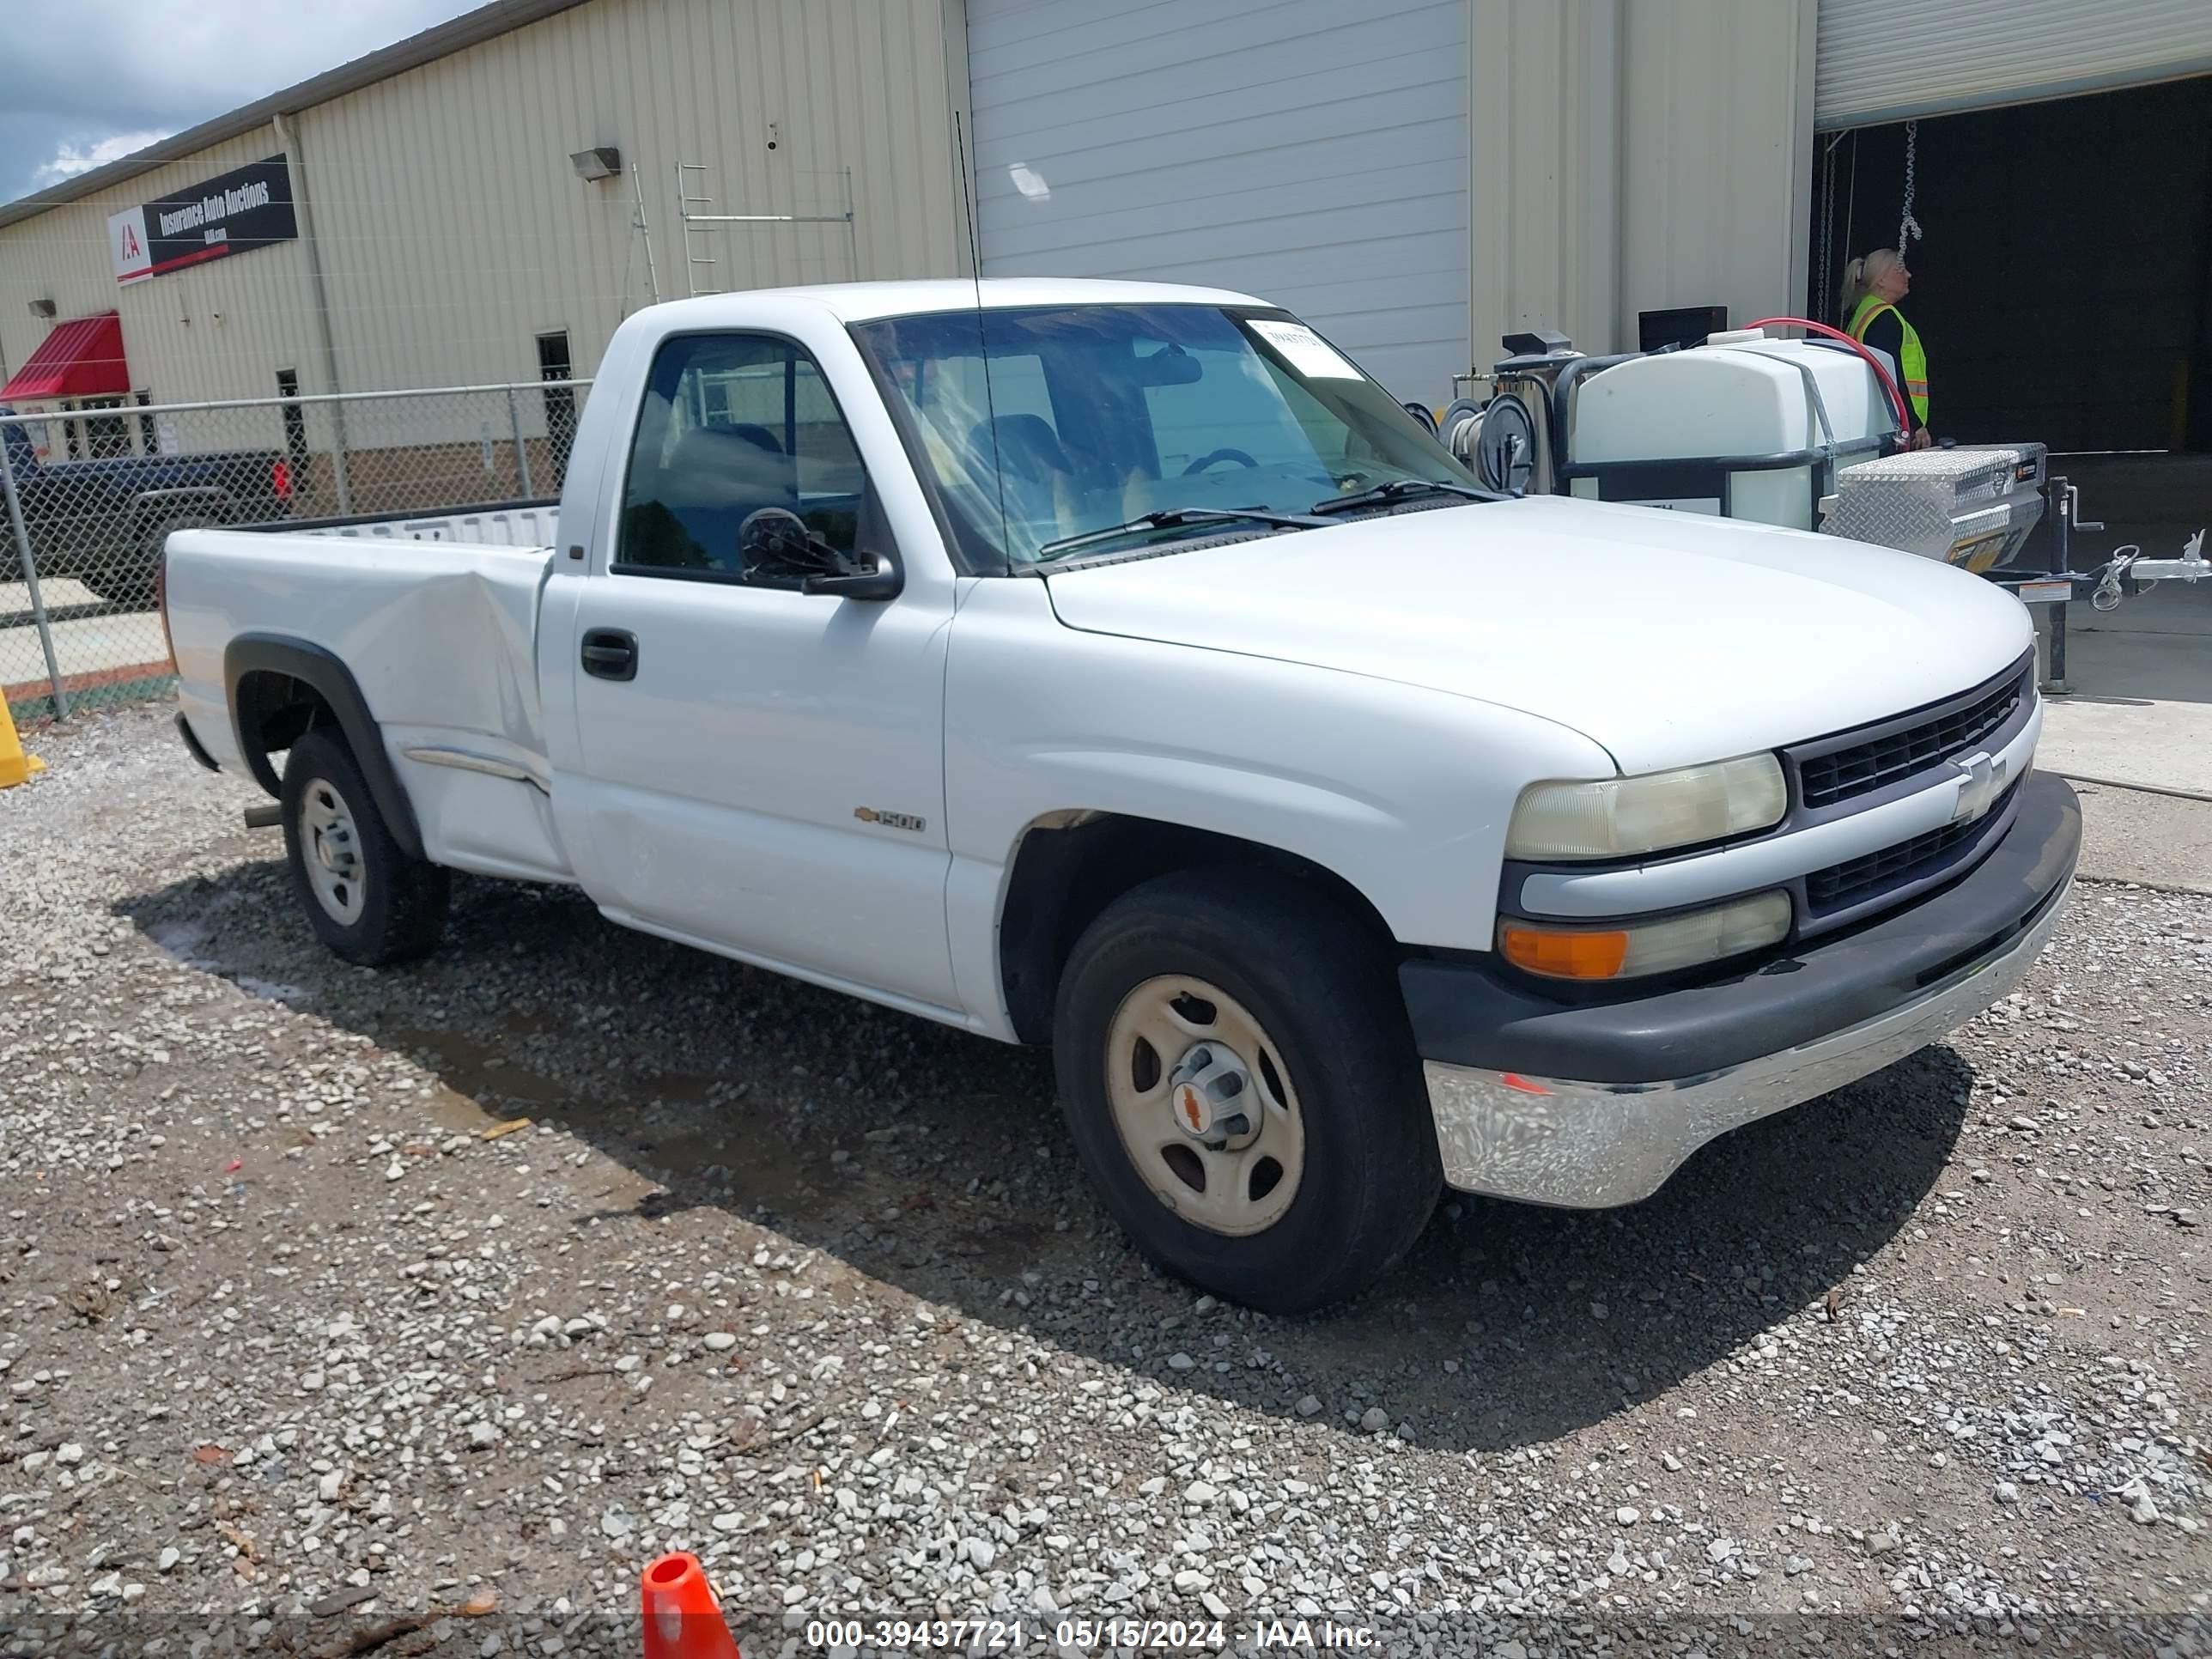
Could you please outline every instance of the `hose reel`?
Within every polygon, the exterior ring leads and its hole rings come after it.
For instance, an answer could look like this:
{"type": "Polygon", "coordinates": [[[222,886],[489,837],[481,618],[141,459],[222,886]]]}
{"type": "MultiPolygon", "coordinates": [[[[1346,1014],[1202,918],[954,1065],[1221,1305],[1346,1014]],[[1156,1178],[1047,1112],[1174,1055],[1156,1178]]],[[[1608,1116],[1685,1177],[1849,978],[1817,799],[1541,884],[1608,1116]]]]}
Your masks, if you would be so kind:
{"type": "Polygon", "coordinates": [[[1442,430],[1454,454],[1472,468],[1479,482],[1486,488],[1517,496],[1526,493],[1534,472],[1537,453],[1535,424],[1526,404],[1515,396],[1503,392],[1481,406],[1468,398],[1457,400],[1446,411],[1442,430]]]}

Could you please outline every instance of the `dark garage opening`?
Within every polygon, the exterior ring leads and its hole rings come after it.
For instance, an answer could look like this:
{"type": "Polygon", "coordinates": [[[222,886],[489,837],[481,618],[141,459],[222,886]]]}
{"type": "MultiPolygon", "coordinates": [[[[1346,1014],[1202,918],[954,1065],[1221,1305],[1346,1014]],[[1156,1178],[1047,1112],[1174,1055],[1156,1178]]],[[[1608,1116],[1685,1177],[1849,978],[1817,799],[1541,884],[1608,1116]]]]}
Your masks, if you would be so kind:
{"type": "MultiPolygon", "coordinates": [[[[2178,557],[2189,534],[2212,521],[2212,76],[2113,92],[1919,120],[1913,210],[1924,234],[1905,251],[1913,285],[1903,308],[1922,336],[1929,358],[1932,431],[1964,444],[2039,440],[2051,450],[2051,471],[2079,487],[2082,520],[2102,523],[2072,538],[2069,563],[2092,570],[2127,544],[2155,558],[2178,557]]],[[[2167,584],[2103,615],[2078,601],[2068,608],[2071,629],[2105,636],[2105,648],[2085,638],[2069,658],[2069,679],[2097,696],[2212,700],[2212,584],[2167,584]]],[[[1817,135],[1810,247],[1818,265],[1826,224],[1831,268],[1814,272],[1810,314],[1838,320],[1842,268],[1850,257],[1897,242],[1905,174],[1906,126],[1899,123],[1817,135]]],[[[2015,561],[2021,568],[2050,568],[2053,555],[2046,524],[2015,561]]]]}
{"type": "MultiPolygon", "coordinates": [[[[1930,361],[1933,430],[1964,443],[2038,439],[2057,452],[2212,450],[2212,76],[2083,97],[1925,119],[1918,122],[1914,213],[1925,235],[1905,251],[1914,280],[1904,309],[1923,337],[1930,361]]],[[[1830,269],[1814,276],[1813,301],[1836,319],[1843,264],[1852,256],[1897,242],[1905,174],[1906,125],[1900,123],[1857,130],[1818,137],[1812,233],[1814,258],[1819,260],[1826,185],[1833,188],[1830,269]]]]}

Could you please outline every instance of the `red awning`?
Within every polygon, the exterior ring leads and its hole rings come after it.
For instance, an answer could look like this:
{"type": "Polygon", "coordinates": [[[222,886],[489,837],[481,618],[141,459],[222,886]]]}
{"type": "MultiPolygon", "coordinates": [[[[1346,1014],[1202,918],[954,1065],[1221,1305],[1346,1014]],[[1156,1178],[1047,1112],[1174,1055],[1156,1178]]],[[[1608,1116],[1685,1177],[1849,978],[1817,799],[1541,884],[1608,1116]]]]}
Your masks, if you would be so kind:
{"type": "Polygon", "coordinates": [[[0,403],[128,394],[132,389],[117,313],[69,320],[57,325],[0,392],[0,403]]]}

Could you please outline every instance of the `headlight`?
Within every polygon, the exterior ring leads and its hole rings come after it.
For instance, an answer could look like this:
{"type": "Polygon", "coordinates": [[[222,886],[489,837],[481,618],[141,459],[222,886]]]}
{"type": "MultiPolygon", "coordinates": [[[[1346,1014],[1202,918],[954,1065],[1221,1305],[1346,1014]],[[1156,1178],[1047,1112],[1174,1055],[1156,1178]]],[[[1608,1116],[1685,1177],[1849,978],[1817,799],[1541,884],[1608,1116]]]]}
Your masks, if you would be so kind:
{"type": "Polygon", "coordinates": [[[1506,839],[1506,855],[1520,860],[1545,860],[1619,858],[1719,839],[1779,823],[1786,808],[1787,793],[1781,765],[1770,752],[1665,772],[1595,781],[1547,781],[1525,788],[1513,811],[1506,839]]]}
{"type": "Polygon", "coordinates": [[[1526,971],[1554,978],[1600,981],[1633,977],[1706,964],[1779,942],[1787,935],[1791,922],[1791,902],[1784,891],[1770,891],[1706,909],[1651,921],[1601,927],[1561,927],[1516,918],[1502,919],[1498,929],[1499,949],[1507,960],[1526,971]]]}

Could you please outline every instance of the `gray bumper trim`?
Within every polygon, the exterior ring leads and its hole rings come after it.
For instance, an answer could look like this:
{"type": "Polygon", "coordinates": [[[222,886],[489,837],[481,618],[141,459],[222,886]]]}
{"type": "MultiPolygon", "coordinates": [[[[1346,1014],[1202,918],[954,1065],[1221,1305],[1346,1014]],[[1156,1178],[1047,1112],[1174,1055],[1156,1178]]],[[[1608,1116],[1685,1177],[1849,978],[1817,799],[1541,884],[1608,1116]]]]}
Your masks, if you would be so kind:
{"type": "Polygon", "coordinates": [[[1835,1090],[1936,1041],[2016,988],[2058,923],[2067,894],[2051,898],[2035,925],[1990,954],[1882,1015],[1790,1049],[1703,1076],[1646,1083],[1603,1084],[1530,1077],[1428,1061],[1425,1067],[1445,1181],[1459,1190],[1564,1207],[1602,1208],[1635,1202],[1651,1194],[1700,1147],[1728,1131],[1835,1090]]]}

